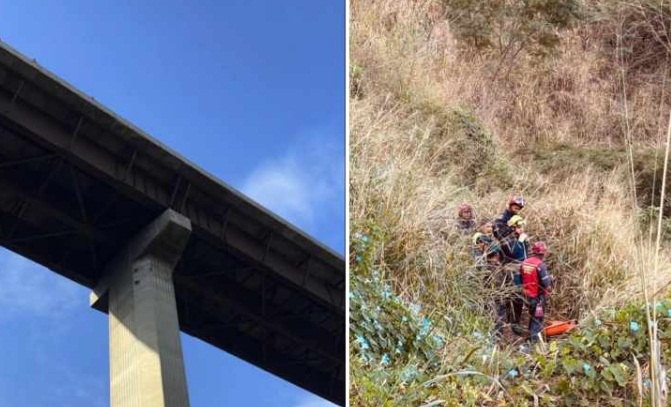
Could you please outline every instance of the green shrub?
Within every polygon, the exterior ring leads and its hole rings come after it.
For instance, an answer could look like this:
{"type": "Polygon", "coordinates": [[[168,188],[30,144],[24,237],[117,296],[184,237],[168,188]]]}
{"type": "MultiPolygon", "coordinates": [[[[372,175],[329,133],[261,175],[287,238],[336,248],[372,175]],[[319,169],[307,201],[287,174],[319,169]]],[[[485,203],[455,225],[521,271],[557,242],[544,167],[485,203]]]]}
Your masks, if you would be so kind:
{"type": "MultiPolygon", "coordinates": [[[[536,170],[544,174],[559,179],[571,174],[577,168],[585,168],[590,167],[603,172],[610,172],[626,165],[628,161],[626,149],[622,147],[612,148],[579,146],[566,143],[545,143],[536,145],[531,148],[521,149],[514,154],[516,158],[532,157],[533,163],[536,170]]],[[[659,198],[664,165],[664,151],[653,148],[646,148],[633,151],[633,161],[636,183],[636,191],[639,207],[644,208],[659,204],[659,198]]],[[[671,216],[671,200],[667,199],[665,203],[664,216],[671,216]]]]}
{"type": "Polygon", "coordinates": [[[555,47],[560,41],[559,31],[569,27],[581,17],[580,1],[576,0],[515,0],[486,2],[477,0],[442,0],[446,6],[448,17],[457,36],[471,45],[479,49],[490,48],[496,49],[502,54],[514,55],[522,49],[526,48],[535,53],[545,53],[555,47]]]}
{"type": "MultiPolygon", "coordinates": [[[[606,310],[597,318],[586,321],[579,331],[573,333],[566,341],[554,342],[549,352],[537,354],[530,360],[530,366],[537,366],[538,373],[536,380],[552,382],[551,391],[562,400],[563,405],[600,405],[609,406],[622,405],[623,400],[629,400],[626,405],[634,405],[637,398],[638,386],[637,371],[642,366],[640,374],[644,391],[648,390],[650,383],[650,375],[645,369],[649,362],[650,354],[645,308],[639,304],[630,304],[619,309],[606,310]]],[[[671,334],[671,301],[656,302],[655,311],[658,317],[658,336],[663,343],[661,358],[662,364],[668,366],[671,361],[671,350],[668,345],[671,334]]]]}
{"type": "Polygon", "coordinates": [[[444,172],[456,173],[460,178],[461,183],[480,192],[485,192],[497,188],[509,188],[514,181],[505,149],[498,143],[489,131],[470,109],[461,108],[452,110],[442,117],[438,116],[437,132],[434,137],[433,146],[433,160],[431,164],[437,173],[444,172]]]}
{"type": "MultiPolygon", "coordinates": [[[[645,405],[649,405],[650,378],[649,367],[650,355],[645,308],[638,304],[630,304],[621,308],[605,310],[596,318],[585,320],[578,329],[565,338],[549,342],[530,354],[522,354],[503,350],[494,351],[483,342],[471,338],[471,351],[455,338],[446,338],[449,344],[443,351],[443,364],[429,368],[421,361],[411,355],[403,360],[389,364],[365,362],[360,358],[352,358],[352,405],[371,406],[385,405],[392,406],[419,405],[434,400],[444,400],[437,405],[452,406],[475,406],[488,405],[533,406],[535,398],[543,405],[566,406],[636,406],[640,387],[645,405]]],[[[664,366],[671,364],[671,300],[656,303],[658,335],[661,341],[661,361],[664,366]]],[[[671,378],[667,377],[667,385],[671,385],[671,378]]]]}
{"type": "Polygon", "coordinates": [[[351,347],[361,360],[368,363],[386,365],[401,362],[406,362],[412,357],[417,357],[424,362],[436,362],[437,353],[444,344],[444,338],[434,331],[434,324],[431,319],[421,313],[421,307],[417,304],[409,303],[394,293],[389,283],[384,281],[379,271],[375,271],[371,261],[373,243],[368,235],[356,232],[353,237],[355,271],[351,274],[349,295],[350,307],[350,337],[351,347]]]}

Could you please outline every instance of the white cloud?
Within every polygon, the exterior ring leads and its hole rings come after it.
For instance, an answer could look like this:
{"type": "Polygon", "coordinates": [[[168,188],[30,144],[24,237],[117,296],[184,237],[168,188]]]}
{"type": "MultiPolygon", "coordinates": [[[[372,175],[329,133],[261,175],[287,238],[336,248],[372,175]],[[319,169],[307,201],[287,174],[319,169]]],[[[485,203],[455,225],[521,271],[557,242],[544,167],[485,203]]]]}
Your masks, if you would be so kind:
{"type": "Polygon", "coordinates": [[[81,298],[81,293],[76,284],[20,256],[0,248],[0,308],[4,317],[24,316],[28,315],[43,317],[61,317],[76,306],[86,306],[86,298],[81,298]]]}
{"type": "Polygon", "coordinates": [[[344,207],[344,165],[345,157],[343,148],[331,139],[325,141],[323,137],[315,136],[299,140],[290,147],[280,156],[258,166],[245,180],[242,189],[244,193],[279,215],[305,229],[312,229],[318,217],[328,216],[334,211],[344,207]]]}
{"type": "Polygon", "coordinates": [[[314,215],[312,206],[310,204],[311,197],[308,183],[301,175],[294,160],[290,158],[281,161],[265,165],[255,170],[247,180],[243,189],[246,194],[281,215],[294,220],[312,221],[314,215]]]}
{"type": "Polygon", "coordinates": [[[336,407],[336,405],[332,403],[318,397],[314,395],[309,395],[304,397],[291,407],[336,407]]]}

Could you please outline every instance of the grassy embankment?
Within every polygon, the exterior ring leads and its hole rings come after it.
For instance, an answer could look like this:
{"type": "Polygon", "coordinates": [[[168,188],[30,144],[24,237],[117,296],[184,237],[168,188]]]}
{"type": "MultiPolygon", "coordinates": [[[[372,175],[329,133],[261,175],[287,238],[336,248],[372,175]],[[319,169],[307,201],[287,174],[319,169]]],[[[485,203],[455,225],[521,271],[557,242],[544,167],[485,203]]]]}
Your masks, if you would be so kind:
{"type": "MultiPolygon", "coordinates": [[[[351,314],[352,405],[496,405],[618,405],[661,404],[659,374],[649,373],[656,354],[668,365],[671,360],[668,304],[658,303],[657,313],[645,313],[644,297],[652,303],[668,296],[671,271],[666,216],[662,220],[661,250],[657,250],[656,228],[668,116],[671,106],[668,93],[667,38],[662,28],[671,26],[669,5],[658,9],[655,2],[537,1],[532,11],[520,1],[480,2],[465,0],[359,0],[351,2],[350,191],[352,265],[351,314]],[[549,266],[557,282],[549,310],[549,318],[579,318],[582,330],[569,340],[557,342],[528,357],[513,349],[497,349],[487,341],[492,323],[484,308],[490,293],[484,292],[472,264],[468,240],[456,234],[452,227],[456,207],[463,199],[474,203],[479,217],[497,217],[511,193],[523,193],[529,203],[524,212],[531,235],[550,244],[549,266]],[[650,335],[648,317],[659,315],[659,334],[650,335]],[[649,345],[658,336],[662,341],[659,350],[649,345]]],[[[664,213],[668,215],[671,209],[667,200],[664,213]]]]}

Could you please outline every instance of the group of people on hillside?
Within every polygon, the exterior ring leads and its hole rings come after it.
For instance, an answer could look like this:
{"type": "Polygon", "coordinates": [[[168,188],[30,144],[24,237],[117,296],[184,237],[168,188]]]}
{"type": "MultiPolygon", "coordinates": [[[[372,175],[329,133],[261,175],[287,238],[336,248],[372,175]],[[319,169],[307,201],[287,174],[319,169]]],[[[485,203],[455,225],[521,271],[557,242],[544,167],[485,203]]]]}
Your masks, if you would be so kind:
{"type": "Polygon", "coordinates": [[[465,202],[458,206],[457,229],[464,235],[472,235],[473,253],[477,268],[486,272],[485,283],[494,289],[494,299],[492,304],[495,316],[495,337],[498,341],[502,336],[506,322],[510,323],[515,334],[522,335],[525,329],[519,324],[525,304],[529,313],[529,339],[531,343],[538,342],[543,329],[544,305],[554,283],[543,260],[548,252],[547,246],[542,240],[531,244],[529,236],[525,232],[526,220],[520,215],[526,203],[522,196],[516,195],[510,198],[501,216],[492,221],[484,220],[476,224],[473,206],[465,202]]]}

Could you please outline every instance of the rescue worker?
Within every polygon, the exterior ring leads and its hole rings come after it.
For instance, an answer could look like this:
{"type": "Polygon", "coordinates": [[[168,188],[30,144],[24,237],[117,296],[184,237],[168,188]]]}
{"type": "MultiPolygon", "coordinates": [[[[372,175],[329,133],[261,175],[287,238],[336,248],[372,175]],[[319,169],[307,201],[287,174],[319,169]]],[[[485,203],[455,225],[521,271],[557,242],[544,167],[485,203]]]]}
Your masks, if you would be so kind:
{"type": "Polygon", "coordinates": [[[546,299],[553,284],[552,279],[543,260],[548,250],[546,245],[543,241],[539,241],[531,247],[531,257],[527,259],[521,264],[520,269],[522,288],[522,294],[529,311],[530,320],[529,325],[529,338],[531,343],[537,342],[543,329],[544,309],[546,299]]]}
{"type": "Polygon", "coordinates": [[[494,243],[494,241],[492,237],[478,231],[473,237],[473,254],[476,264],[476,268],[480,268],[486,266],[486,256],[489,249],[494,243]]]}
{"type": "Polygon", "coordinates": [[[474,234],[472,238],[473,244],[477,244],[477,241],[480,236],[488,236],[488,237],[493,239],[492,226],[492,222],[486,219],[481,221],[480,221],[478,225],[477,232],[475,233],[474,234]]]}
{"type": "Polygon", "coordinates": [[[512,231],[508,225],[509,220],[515,215],[519,215],[525,204],[524,198],[520,195],[514,195],[509,199],[508,204],[501,217],[495,220],[493,224],[493,232],[495,237],[500,240],[507,237],[512,231]]]}
{"type": "Polygon", "coordinates": [[[500,240],[504,256],[504,263],[509,263],[514,262],[521,263],[528,257],[529,247],[528,236],[523,229],[527,222],[519,215],[515,215],[508,220],[507,225],[512,231],[508,236],[500,240]]]}
{"type": "Polygon", "coordinates": [[[486,258],[485,268],[488,272],[485,280],[486,284],[491,290],[493,297],[491,304],[495,322],[494,339],[498,342],[502,337],[508,310],[507,304],[509,299],[506,290],[510,288],[511,284],[507,281],[508,275],[502,267],[502,251],[498,245],[494,244],[487,249],[485,254],[486,258]]]}
{"type": "Polygon", "coordinates": [[[483,219],[479,224],[478,229],[479,233],[481,233],[488,236],[493,237],[493,224],[490,220],[486,219],[483,219]]]}
{"type": "Polygon", "coordinates": [[[519,272],[519,267],[522,262],[526,260],[529,252],[529,248],[528,235],[524,232],[525,221],[520,215],[514,215],[508,220],[507,225],[512,231],[509,235],[501,240],[501,246],[503,254],[503,264],[510,275],[516,289],[517,293],[511,296],[509,303],[510,310],[509,317],[510,321],[513,325],[513,331],[517,334],[523,333],[523,328],[519,327],[519,324],[524,304],[521,295],[521,278],[519,272]]]}
{"type": "Polygon", "coordinates": [[[466,202],[462,202],[458,207],[458,215],[456,225],[459,231],[463,234],[467,235],[471,233],[475,228],[476,224],[474,219],[473,206],[466,202]]]}

